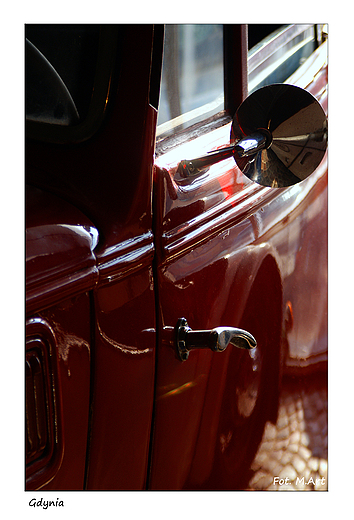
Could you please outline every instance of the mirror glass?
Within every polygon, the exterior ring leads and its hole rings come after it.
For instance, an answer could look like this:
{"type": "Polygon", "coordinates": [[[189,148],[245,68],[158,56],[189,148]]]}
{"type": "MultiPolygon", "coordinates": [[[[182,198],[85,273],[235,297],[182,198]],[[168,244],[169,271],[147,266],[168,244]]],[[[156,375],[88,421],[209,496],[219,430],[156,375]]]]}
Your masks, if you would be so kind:
{"type": "Polygon", "coordinates": [[[317,100],[307,91],[293,85],[279,84],[274,84],[261,88],[248,96],[238,109],[235,115],[232,126],[231,139],[237,141],[257,132],[265,133],[267,140],[267,146],[253,155],[240,158],[235,153],[234,158],[241,171],[251,180],[268,187],[287,187],[306,179],[317,167],[323,158],[327,147],[327,119],[323,109],[317,100]]]}

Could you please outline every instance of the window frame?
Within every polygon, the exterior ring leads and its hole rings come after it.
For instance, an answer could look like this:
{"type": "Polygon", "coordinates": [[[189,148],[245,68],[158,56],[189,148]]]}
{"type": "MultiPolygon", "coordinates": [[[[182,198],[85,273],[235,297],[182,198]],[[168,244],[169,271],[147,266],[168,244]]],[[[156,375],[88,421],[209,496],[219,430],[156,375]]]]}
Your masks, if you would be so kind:
{"type": "Polygon", "coordinates": [[[223,56],[224,76],[223,80],[224,84],[224,109],[220,112],[182,129],[176,126],[172,135],[164,136],[157,138],[155,153],[157,158],[173,148],[219,127],[231,122],[238,107],[247,96],[247,56],[248,51],[247,28],[247,24],[223,24],[223,56]]]}

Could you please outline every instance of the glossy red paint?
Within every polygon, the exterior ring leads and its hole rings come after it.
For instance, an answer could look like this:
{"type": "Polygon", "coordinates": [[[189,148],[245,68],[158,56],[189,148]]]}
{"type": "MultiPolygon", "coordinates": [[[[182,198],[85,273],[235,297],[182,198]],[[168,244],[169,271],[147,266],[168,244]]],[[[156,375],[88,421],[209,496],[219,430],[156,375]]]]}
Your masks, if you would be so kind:
{"type": "Polygon", "coordinates": [[[146,128],[146,144],[142,162],[146,169],[144,176],[148,182],[147,191],[136,191],[135,207],[143,217],[140,223],[148,222],[149,226],[140,230],[140,234],[97,254],[100,277],[94,294],[95,322],[95,356],[93,380],[93,408],[87,489],[103,490],[112,489],[138,490],[145,488],[148,463],[148,458],[154,391],[155,347],[156,343],[155,324],[155,301],[152,265],[154,250],[151,214],[151,206],[145,207],[147,193],[152,193],[152,166],[154,135],[156,124],[156,111],[150,106],[146,128]]]}
{"type": "MultiPolygon", "coordinates": [[[[57,438],[41,467],[29,466],[26,489],[150,490],[241,489],[247,488],[250,467],[267,423],[276,422],[285,378],[290,378],[296,392],[300,392],[308,373],[319,382],[321,371],[326,370],[327,308],[327,171],[326,158],[312,176],[295,187],[274,190],[257,186],[243,176],[232,158],[212,166],[206,174],[191,181],[177,177],[177,162],[229,144],[232,114],[224,114],[223,125],[158,155],[154,165],[156,110],[150,105],[152,57],[162,50],[154,46],[154,31],[151,25],[125,26],[122,50],[117,59],[103,125],[88,141],[62,146],[28,139],[26,147],[27,198],[26,231],[26,303],[28,343],[43,336],[49,345],[47,354],[52,367],[57,438]],[[193,351],[185,363],[176,358],[174,327],[182,316],[193,329],[206,329],[224,325],[247,329],[259,342],[256,351],[241,351],[230,347],[222,354],[205,350],[193,351]]],[[[245,30],[237,28],[235,39],[244,41],[232,82],[240,97],[245,85],[245,30]]],[[[307,87],[327,107],[326,68],[322,70],[307,87]]]]}
{"type": "Polygon", "coordinates": [[[62,462],[63,454],[63,437],[61,415],[61,400],[56,397],[59,387],[58,371],[55,339],[53,331],[43,319],[37,317],[27,321],[26,326],[26,453],[26,481],[28,489],[36,489],[48,483],[56,474],[62,462]]]}
{"type": "Polygon", "coordinates": [[[55,354],[59,364],[59,383],[57,398],[62,401],[60,422],[64,424],[63,460],[55,475],[44,475],[45,489],[140,489],[145,485],[153,401],[155,336],[155,300],[151,265],[154,252],[152,229],[152,172],[156,122],[156,110],[148,104],[151,51],[153,26],[139,26],[139,38],[135,38],[136,26],[127,26],[125,36],[130,43],[117,67],[123,71],[116,86],[118,92],[103,129],[90,140],[76,146],[60,146],[38,141],[28,141],[26,149],[27,182],[42,189],[29,187],[27,202],[27,309],[28,318],[42,317],[53,331],[56,344],[55,354]],[[67,201],[72,201],[80,210],[73,208],[67,201]],[[89,407],[93,410],[89,424],[89,407]],[[124,121],[124,128],[116,121],[124,121]],[[81,210],[91,218],[83,217],[81,210]]]}
{"type": "MultiPolygon", "coordinates": [[[[321,363],[326,371],[327,247],[325,238],[327,230],[327,168],[325,158],[311,178],[291,188],[273,189],[259,187],[242,178],[232,159],[211,167],[204,178],[188,180],[177,177],[176,163],[188,153],[182,145],[179,153],[162,155],[157,161],[155,201],[159,299],[159,324],[162,341],[158,345],[157,383],[154,438],[150,485],[154,490],[185,489],[242,489],[247,485],[249,468],[259,445],[267,421],[276,421],[282,389],[282,376],[292,368],[306,367],[313,373],[321,363]],[[219,326],[243,327],[257,338],[258,345],[255,352],[228,350],[222,356],[205,350],[192,352],[186,362],[181,363],[175,356],[173,328],[180,317],[186,317],[191,329],[209,329],[219,326]],[[293,325],[286,335],[285,327],[286,307],[291,304],[293,325]]],[[[193,143],[195,157],[229,142],[230,130],[227,126],[193,143]]],[[[323,78],[321,73],[311,85],[312,93],[326,103],[323,78]]],[[[305,371],[297,374],[299,389],[305,371]]]]}
{"type": "Polygon", "coordinates": [[[32,186],[28,185],[26,189],[26,310],[28,315],[34,309],[40,309],[51,306],[61,300],[65,296],[70,297],[92,289],[98,278],[98,270],[93,252],[98,242],[98,232],[86,216],[71,205],[57,197],[32,186]]]}
{"type": "Polygon", "coordinates": [[[112,247],[141,234],[150,226],[151,216],[151,196],[149,172],[151,161],[147,164],[143,162],[148,142],[151,150],[154,143],[149,124],[149,86],[153,32],[153,25],[126,25],[121,28],[124,52],[116,57],[115,73],[111,78],[110,103],[107,104],[104,122],[92,138],[75,145],[64,145],[52,144],[37,140],[29,140],[26,149],[26,168],[27,182],[55,194],[72,203],[84,213],[94,224],[100,233],[100,241],[96,252],[100,254],[112,247]],[[143,205],[139,202],[144,199],[143,205]]]}
{"type": "MultiPolygon", "coordinates": [[[[63,299],[60,304],[42,311],[36,314],[51,328],[55,341],[55,353],[58,365],[58,384],[55,388],[55,398],[60,404],[60,413],[58,417],[58,426],[62,431],[59,441],[62,458],[61,463],[51,480],[47,481],[48,475],[44,475],[45,480],[40,489],[45,490],[79,490],[83,489],[85,478],[86,457],[90,402],[90,367],[92,352],[92,346],[90,330],[90,304],[88,292],[69,299],[63,299]]],[[[27,485],[27,489],[35,489],[32,487],[27,485]]]]}
{"type": "MultiPolygon", "coordinates": [[[[53,455],[28,467],[27,489],[82,489],[84,484],[90,389],[90,308],[88,292],[94,288],[98,278],[98,271],[93,251],[97,244],[98,234],[91,222],[72,205],[57,197],[28,185],[26,196],[26,308],[28,319],[26,326],[26,344],[29,349],[34,340],[42,342],[44,354],[49,360],[48,370],[52,373],[53,404],[48,407],[48,415],[55,415],[54,431],[48,448],[53,455]]],[[[50,374],[44,373],[45,380],[50,381],[50,374]]]]}

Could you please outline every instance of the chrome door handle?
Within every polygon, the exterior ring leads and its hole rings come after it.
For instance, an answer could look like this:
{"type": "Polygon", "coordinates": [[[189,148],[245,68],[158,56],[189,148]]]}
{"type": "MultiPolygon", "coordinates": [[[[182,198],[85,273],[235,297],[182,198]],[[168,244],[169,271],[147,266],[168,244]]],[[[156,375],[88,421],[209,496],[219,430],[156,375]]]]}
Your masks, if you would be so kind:
{"type": "Polygon", "coordinates": [[[179,359],[183,361],[187,359],[189,355],[189,351],[193,349],[201,349],[208,348],[215,352],[223,352],[227,347],[230,344],[238,348],[246,349],[250,350],[256,347],[257,343],[254,337],[248,332],[241,329],[230,327],[219,327],[209,330],[198,330],[194,331],[189,327],[186,318],[179,319],[175,328],[175,336],[176,348],[179,359]]]}

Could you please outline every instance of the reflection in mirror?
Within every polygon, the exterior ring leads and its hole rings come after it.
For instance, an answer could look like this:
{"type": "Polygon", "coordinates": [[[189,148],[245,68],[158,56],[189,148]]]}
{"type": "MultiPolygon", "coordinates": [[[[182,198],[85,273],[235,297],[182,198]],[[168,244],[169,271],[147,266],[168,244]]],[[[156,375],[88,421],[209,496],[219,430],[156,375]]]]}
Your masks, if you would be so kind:
{"type": "Polygon", "coordinates": [[[235,152],[234,158],[241,171],[251,180],[265,186],[278,188],[293,185],[305,179],[317,168],[324,156],[327,146],[327,118],[320,104],[310,93],[298,87],[284,84],[275,84],[261,88],[249,96],[239,107],[233,121],[231,138],[236,142],[256,132],[264,133],[268,137],[266,147],[251,155],[241,157],[235,152]]]}

